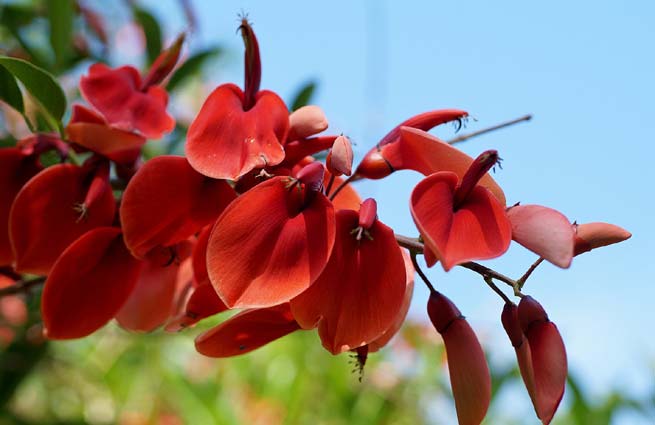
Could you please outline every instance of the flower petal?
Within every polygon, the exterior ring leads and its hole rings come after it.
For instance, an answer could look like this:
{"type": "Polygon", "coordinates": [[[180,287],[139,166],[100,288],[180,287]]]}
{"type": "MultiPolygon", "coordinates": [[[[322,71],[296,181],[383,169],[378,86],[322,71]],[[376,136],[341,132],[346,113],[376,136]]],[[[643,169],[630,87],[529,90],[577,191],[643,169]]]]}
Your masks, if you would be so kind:
{"type": "Polygon", "coordinates": [[[621,242],[630,238],[631,233],[620,227],[613,224],[598,222],[575,225],[575,256],[593,249],[621,242]]]}
{"type": "Polygon", "coordinates": [[[193,287],[181,313],[170,321],[166,326],[166,331],[171,332],[177,332],[185,328],[192,326],[201,320],[227,310],[227,307],[218,296],[213,286],[208,282],[193,287]]]}
{"type": "Polygon", "coordinates": [[[234,180],[254,169],[279,164],[284,158],[284,150],[281,145],[285,141],[289,128],[288,112],[284,103],[275,93],[268,91],[260,91],[257,95],[257,101],[251,109],[244,111],[243,102],[243,92],[234,84],[224,84],[215,89],[207,99],[189,129],[186,145],[186,154],[192,167],[201,173],[209,177],[234,180]]]}
{"type": "Polygon", "coordinates": [[[293,315],[301,326],[307,329],[317,326],[324,347],[335,355],[368,344],[378,338],[391,327],[403,308],[404,296],[406,292],[406,275],[403,258],[392,229],[376,220],[368,231],[370,238],[364,236],[358,241],[353,231],[359,227],[359,214],[351,210],[341,210],[336,213],[337,229],[335,243],[330,260],[319,278],[307,290],[291,301],[293,315]]]}
{"type": "Polygon", "coordinates": [[[484,187],[476,186],[458,210],[453,212],[453,198],[458,181],[457,175],[449,172],[438,172],[419,182],[412,193],[410,209],[415,222],[428,247],[447,271],[458,264],[473,260],[494,258],[503,254],[507,249],[511,240],[511,226],[506,216],[504,209],[494,196],[484,187]]]}
{"type": "Polygon", "coordinates": [[[15,270],[22,273],[47,274],[57,258],[72,242],[87,232],[97,227],[110,225],[114,220],[115,202],[112,191],[108,188],[98,193],[95,201],[86,208],[84,215],[75,209],[84,202],[94,174],[84,167],[80,167],[70,164],[59,164],[47,168],[30,180],[21,190],[15,198],[10,214],[10,225],[9,232],[16,263],[15,270]]]}
{"type": "Polygon", "coordinates": [[[290,178],[275,177],[256,186],[235,200],[219,218],[210,236],[208,248],[207,263],[210,278],[218,294],[228,307],[269,307],[289,300],[308,288],[325,268],[334,244],[335,230],[334,208],[324,195],[313,191],[314,197],[309,203],[305,199],[305,194],[296,187],[287,187],[290,178]]]}
{"type": "Polygon", "coordinates": [[[289,303],[279,305],[267,308],[246,310],[236,315],[210,330],[197,337],[195,343],[197,351],[204,355],[212,357],[228,357],[247,353],[295,331],[300,329],[290,312],[289,303]]]}
{"type": "Polygon", "coordinates": [[[289,129],[288,140],[292,141],[306,138],[319,133],[327,129],[328,127],[328,121],[322,109],[315,105],[307,105],[298,109],[289,115],[289,129]]]}
{"type": "Polygon", "coordinates": [[[561,268],[569,268],[573,257],[574,238],[575,233],[568,219],[561,213],[553,209],[537,205],[518,205],[508,209],[507,214],[512,226],[512,239],[528,249],[561,268]]]}
{"type": "Polygon", "coordinates": [[[473,330],[457,308],[449,299],[440,293],[435,292],[430,295],[428,302],[428,314],[434,326],[443,338],[447,356],[449,372],[459,425],[479,425],[483,420],[489,407],[491,396],[491,378],[487,363],[481,346],[473,330]]]}
{"type": "Polygon", "coordinates": [[[126,244],[137,258],[144,258],[150,250],[158,246],[167,247],[186,239],[217,218],[236,196],[235,192],[225,181],[210,179],[195,171],[183,157],[169,156],[159,156],[145,163],[130,181],[123,195],[120,210],[121,222],[124,229],[126,244]]]}
{"type": "Polygon", "coordinates": [[[131,256],[123,242],[120,229],[112,227],[100,227],[87,232],[68,247],[54,265],[45,284],[42,299],[42,314],[47,337],[51,339],[65,339],[85,337],[104,325],[117,313],[131,293],[138,279],[142,263],[131,256]]]}

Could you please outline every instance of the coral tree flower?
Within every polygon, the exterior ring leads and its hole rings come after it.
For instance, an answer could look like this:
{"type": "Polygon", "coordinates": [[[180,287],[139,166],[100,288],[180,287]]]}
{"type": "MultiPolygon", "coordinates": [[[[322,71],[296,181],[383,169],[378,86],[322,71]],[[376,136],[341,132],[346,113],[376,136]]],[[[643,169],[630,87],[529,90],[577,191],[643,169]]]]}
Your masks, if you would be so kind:
{"type": "Polygon", "coordinates": [[[197,116],[189,128],[186,145],[186,155],[192,167],[204,175],[215,178],[235,180],[254,169],[279,164],[285,157],[283,145],[289,130],[289,116],[287,108],[282,99],[276,94],[270,91],[260,91],[261,64],[257,39],[249,23],[244,19],[239,27],[245,44],[245,86],[243,91],[234,84],[224,84],[215,89],[206,100],[197,116]]]}
{"type": "Polygon", "coordinates": [[[209,238],[207,253],[207,263],[209,277],[221,299],[230,308],[270,307],[288,301],[308,288],[318,277],[326,266],[334,245],[335,233],[335,219],[334,208],[329,200],[321,193],[324,170],[322,163],[313,162],[302,169],[295,178],[278,176],[259,184],[234,200],[219,217],[209,238]]]}
{"type": "Polygon", "coordinates": [[[625,241],[631,237],[631,233],[620,227],[612,224],[599,222],[594,223],[574,224],[575,238],[575,256],[592,250],[593,249],[625,241]]]}
{"type": "Polygon", "coordinates": [[[441,261],[443,268],[447,271],[457,264],[476,259],[488,259],[500,256],[508,249],[511,238],[511,225],[506,215],[504,207],[488,189],[477,183],[498,160],[497,151],[486,151],[475,160],[461,180],[455,173],[446,171],[433,174],[421,181],[414,189],[411,195],[410,207],[413,218],[427,246],[436,259],[441,261]]]}
{"type": "Polygon", "coordinates": [[[173,130],[176,121],[165,111],[168,101],[168,95],[164,89],[158,85],[173,68],[178,58],[184,39],[181,35],[168,50],[163,51],[153,64],[148,74],[142,79],[137,69],[131,66],[124,66],[114,69],[100,63],[92,65],[89,69],[88,75],[82,77],[80,84],[80,91],[85,100],[101,113],[109,125],[128,131],[137,131],[145,137],[156,139],[173,130]]]}
{"type": "Polygon", "coordinates": [[[491,379],[490,374],[483,351],[475,334],[470,326],[454,303],[439,292],[432,292],[429,298],[427,310],[431,321],[444,340],[451,383],[459,425],[479,425],[485,417],[491,398],[491,379]]]}
{"type": "Polygon", "coordinates": [[[303,328],[310,329],[317,326],[324,347],[335,355],[371,343],[392,327],[403,307],[407,285],[407,281],[403,257],[392,230],[377,219],[377,208],[374,199],[366,199],[358,212],[350,210],[341,210],[336,213],[336,240],[330,259],[322,274],[307,290],[291,301],[292,314],[303,328]]]}

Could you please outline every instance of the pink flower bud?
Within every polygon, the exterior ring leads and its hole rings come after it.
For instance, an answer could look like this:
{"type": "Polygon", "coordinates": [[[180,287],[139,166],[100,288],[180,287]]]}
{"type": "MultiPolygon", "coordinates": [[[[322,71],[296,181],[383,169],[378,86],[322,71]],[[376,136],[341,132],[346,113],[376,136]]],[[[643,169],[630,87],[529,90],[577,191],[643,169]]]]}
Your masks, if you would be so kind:
{"type": "Polygon", "coordinates": [[[298,109],[289,115],[289,122],[290,126],[288,138],[289,141],[293,141],[307,138],[308,137],[320,133],[328,128],[328,121],[323,111],[320,107],[313,105],[308,105],[298,109]]]}
{"type": "Polygon", "coordinates": [[[353,152],[352,147],[348,138],[344,136],[338,136],[335,140],[331,150],[328,154],[326,160],[326,166],[331,173],[336,176],[340,176],[344,174],[348,176],[352,175],[353,152]]]}

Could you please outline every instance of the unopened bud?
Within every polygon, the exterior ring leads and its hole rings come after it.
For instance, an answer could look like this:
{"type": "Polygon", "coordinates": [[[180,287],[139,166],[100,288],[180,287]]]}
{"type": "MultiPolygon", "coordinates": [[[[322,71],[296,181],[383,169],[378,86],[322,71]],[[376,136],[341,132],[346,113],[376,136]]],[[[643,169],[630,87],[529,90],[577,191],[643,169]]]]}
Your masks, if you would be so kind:
{"type": "Polygon", "coordinates": [[[353,153],[351,144],[349,140],[346,136],[338,136],[335,140],[331,150],[327,155],[326,162],[327,169],[335,176],[340,176],[344,174],[350,176],[352,173],[353,153]]]}

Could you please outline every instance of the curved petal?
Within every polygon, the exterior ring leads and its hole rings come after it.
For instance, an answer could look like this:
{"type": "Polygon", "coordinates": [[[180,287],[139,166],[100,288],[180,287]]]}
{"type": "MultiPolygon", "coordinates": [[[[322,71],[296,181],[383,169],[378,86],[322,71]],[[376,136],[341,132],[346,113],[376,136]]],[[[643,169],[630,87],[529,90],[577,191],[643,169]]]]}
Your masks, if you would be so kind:
{"type": "Polygon", "coordinates": [[[289,116],[289,133],[287,139],[292,141],[306,138],[319,133],[327,129],[328,127],[328,121],[322,109],[315,105],[308,105],[300,108],[293,112],[289,116]]]}
{"type": "Polygon", "coordinates": [[[124,231],[126,244],[137,258],[144,258],[150,250],[158,246],[171,246],[186,239],[217,218],[236,196],[234,190],[224,181],[210,179],[195,171],[183,157],[169,156],[161,156],[152,159],[143,165],[129,183],[123,195],[120,210],[121,221],[124,231]]]}
{"type": "Polygon", "coordinates": [[[41,306],[46,335],[51,339],[65,339],[85,337],[101,327],[113,318],[130,295],[138,279],[142,263],[131,256],[123,242],[120,229],[112,227],[101,227],[87,232],[68,247],[54,265],[44,287],[41,306]]]}
{"type": "Polygon", "coordinates": [[[538,416],[544,424],[550,423],[562,399],[565,388],[567,372],[567,360],[565,346],[555,324],[551,322],[540,304],[530,296],[524,296],[519,304],[518,309],[518,315],[523,331],[529,343],[531,357],[534,375],[534,386],[535,406],[538,416]]]}
{"type": "Polygon", "coordinates": [[[370,343],[368,345],[368,352],[376,352],[386,345],[400,329],[406,318],[411,302],[413,296],[414,282],[414,277],[415,271],[408,251],[403,249],[402,251],[406,274],[406,283],[405,292],[402,305],[392,325],[379,337],[370,343]]]}
{"type": "MultiPolygon", "coordinates": [[[[336,210],[348,209],[357,211],[362,203],[362,199],[354,188],[352,184],[348,184],[333,198],[332,203],[336,210]]],[[[345,181],[340,177],[335,177],[332,188],[332,192],[345,181]]],[[[326,173],[324,181],[324,185],[326,188],[330,178],[330,174],[326,173]]]]}
{"type": "MultiPolygon", "coordinates": [[[[370,152],[355,173],[367,178],[375,179],[385,177],[394,171],[403,170],[413,170],[428,175],[442,171],[449,171],[454,173],[461,179],[474,161],[471,157],[427,132],[415,128],[403,127],[399,129],[399,137],[397,141],[386,144],[370,152]],[[366,168],[361,167],[369,163],[366,168]]],[[[478,184],[489,189],[503,206],[506,202],[503,191],[487,172],[480,180],[478,184]]]]}
{"type": "Polygon", "coordinates": [[[431,294],[428,303],[428,314],[434,326],[443,338],[446,351],[450,378],[458,419],[459,425],[478,425],[483,421],[489,406],[491,398],[491,378],[487,363],[481,346],[473,330],[457,308],[447,297],[435,292],[431,294]]]}
{"type": "Polygon", "coordinates": [[[267,308],[246,310],[236,315],[210,330],[197,337],[195,343],[197,351],[204,355],[212,357],[228,357],[247,353],[295,331],[300,329],[290,312],[289,303],[279,305],[267,308]]]}
{"type": "Polygon", "coordinates": [[[322,136],[311,138],[291,141],[285,145],[285,160],[279,165],[282,167],[292,168],[308,156],[330,149],[338,136],[322,136]]]}
{"type": "Polygon", "coordinates": [[[473,260],[494,258],[503,254],[508,248],[511,241],[511,226],[506,216],[504,208],[486,188],[477,185],[459,208],[454,212],[453,199],[458,180],[454,173],[446,172],[438,172],[419,182],[412,192],[410,209],[415,222],[428,247],[447,271],[458,264],[473,260]]]}
{"type": "Polygon", "coordinates": [[[7,266],[12,264],[14,257],[11,247],[9,236],[8,226],[10,209],[16,196],[26,182],[43,169],[34,157],[24,155],[19,148],[4,148],[0,150],[0,266],[7,266]]]}
{"type": "Polygon", "coordinates": [[[97,227],[111,225],[114,219],[115,203],[112,191],[107,188],[97,193],[95,201],[86,207],[86,212],[82,215],[77,207],[84,203],[93,178],[93,173],[84,168],[69,164],[61,164],[47,168],[29,181],[16,196],[10,214],[10,225],[9,232],[16,263],[15,270],[22,273],[47,274],[57,258],[72,242],[87,232],[97,227]]]}
{"type": "Polygon", "coordinates": [[[224,84],[215,89],[207,99],[189,129],[186,145],[186,155],[192,167],[202,174],[213,178],[235,180],[253,169],[279,164],[284,158],[284,150],[281,144],[285,141],[289,128],[288,112],[284,103],[275,93],[268,91],[259,91],[255,105],[250,109],[244,112],[243,101],[243,92],[234,84],[224,84]]]}
{"type": "Polygon", "coordinates": [[[575,225],[575,256],[593,249],[621,242],[630,238],[631,233],[620,227],[613,224],[598,222],[575,225]]]}
{"type": "Polygon", "coordinates": [[[181,313],[170,321],[166,326],[166,331],[171,332],[177,332],[185,328],[192,326],[201,320],[227,310],[228,309],[219,297],[211,283],[207,282],[199,285],[193,288],[187,300],[181,313]]]}
{"type": "Polygon", "coordinates": [[[311,201],[307,202],[305,194],[294,185],[289,187],[290,178],[275,177],[256,186],[232,202],[219,218],[210,236],[207,255],[207,265],[210,278],[218,294],[228,307],[268,307],[287,301],[304,291],[317,279],[327,263],[334,244],[335,232],[334,208],[322,193],[304,191],[315,195],[311,201]]]}
{"type": "Polygon", "coordinates": [[[392,230],[377,220],[368,231],[369,238],[364,236],[358,241],[353,231],[359,227],[359,214],[351,210],[341,210],[336,213],[337,229],[335,243],[330,260],[319,278],[307,290],[291,301],[293,315],[301,326],[306,329],[317,326],[324,347],[335,355],[367,344],[378,338],[391,327],[403,308],[404,296],[406,292],[406,274],[402,255],[392,230]]]}
{"type": "Polygon", "coordinates": [[[150,332],[164,323],[170,316],[173,310],[177,286],[177,279],[180,266],[179,262],[162,263],[160,257],[145,261],[137,282],[131,294],[116,316],[119,325],[128,330],[142,332],[150,332]]]}
{"type": "Polygon", "coordinates": [[[512,239],[528,249],[561,268],[569,268],[573,257],[574,239],[575,233],[568,219],[561,213],[553,209],[537,205],[518,205],[508,209],[507,214],[512,226],[512,239]]]}
{"type": "Polygon", "coordinates": [[[141,81],[138,71],[134,67],[128,66],[112,69],[103,64],[94,64],[89,69],[88,75],[81,78],[80,89],[83,97],[103,115],[109,124],[128,131],[137,130],[147,138],[160,138],[163,134],[173,130],[175,122],[171,116],[166,113],[167,97],[166,92],[158,86],[149,87],[146,93],[140,91],[141,81]]]}
{"type": "Polygon", "coordinates": [[[207,250],[209,239],[213,226],[210,225],[205,227],[199,234],[195,245],[193,249],[192,256],[193,277],[195,286],[199,286],[203,284],[210,283],[207,267],[207,250]]]}

